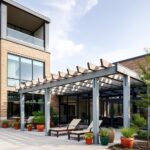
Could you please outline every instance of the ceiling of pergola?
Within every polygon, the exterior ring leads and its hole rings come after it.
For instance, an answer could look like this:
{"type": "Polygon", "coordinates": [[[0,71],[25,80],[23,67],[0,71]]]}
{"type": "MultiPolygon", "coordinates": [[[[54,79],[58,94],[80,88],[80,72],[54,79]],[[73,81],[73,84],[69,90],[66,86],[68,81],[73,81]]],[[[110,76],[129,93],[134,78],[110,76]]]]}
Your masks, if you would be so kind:
{"type": "Polygon", "coordinates": [[[61,72],[59,70],[58,74],[52,74],[43,79],[39,79],[24,83],[17,87],[15,88],[21,93],[33,92],[36,93],[43,93],[44,95],[44,89],[46,88],[50,88],[52,94],[64,95],[65,94],[80,93],[85,92],[92,91],[93,85],[93,78],[98,78],[99,80],[100,91],[105,91],[106,94],[111,94],[116,88],[116,93],[119,93],[119,90],[122,89],[123,85],[123,81],[124,75],[129,75],[131,78],[131,86],[139,86],[143,84],[140,79],[139,75],[133,71],[119,64],[113,64],[106,61],[102,59],[100,59],[100,64],[98,65],[94,65],[90,63],[87,63],[87,68],[83,68],[79,66],[76,67],[77,71],[74,71],[67,69],[67,73],[61,72]]]}

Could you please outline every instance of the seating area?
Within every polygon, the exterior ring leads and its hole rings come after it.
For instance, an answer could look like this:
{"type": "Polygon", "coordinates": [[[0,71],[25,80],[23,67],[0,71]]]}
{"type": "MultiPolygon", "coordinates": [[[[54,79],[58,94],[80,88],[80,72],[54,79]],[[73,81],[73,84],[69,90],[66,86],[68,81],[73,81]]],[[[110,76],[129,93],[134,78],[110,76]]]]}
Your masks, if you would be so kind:
{"type": "Polygon", "coordinates": [[[74,119],[70,122],[71,123],[67,125],[69,126],[64,127],[60,127],[50,128],[49,133],[50,137],[52,135],[50,134],[55,134],[58,138],[60,134],[66,134],[70,131],[77,130],[79,124],[81,120],[82,119],[74,119]]]}
{"type": "MultiPolygon", "coordinates": [[[[73,131],[69,131],[68,134],[68,138],[70,141],[71,135],[75,135],[77,137],[78,141],[79,142],[81,138],[81,135],[83,138],[83,135],[87,133],[92,132],[93,128],[93,120],[88,127],[89,128],[81,130],[73,131]]],[[[102,124],[102,120],[99,120],[99,129],[101,125],[102,124]]]]}

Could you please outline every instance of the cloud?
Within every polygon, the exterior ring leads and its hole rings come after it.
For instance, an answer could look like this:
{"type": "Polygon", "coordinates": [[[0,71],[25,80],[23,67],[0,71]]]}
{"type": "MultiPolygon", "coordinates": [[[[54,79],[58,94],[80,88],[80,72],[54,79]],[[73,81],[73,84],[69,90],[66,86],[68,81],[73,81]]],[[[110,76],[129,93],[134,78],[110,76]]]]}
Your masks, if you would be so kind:
{"type": "Polygon", "coordinates": [[[85,44],[83,43],[79,43],[73,42],[75,41],[70,38],[70,32],[74,30],[75,26],[79,19],[88,13],[93,7],[97,5],[98,1],[99,0],[82,0],[84,1],[78,0],[54,0],[48,1],[50,0],[45,0],[43,4],[46,9],[42,12],[51,18],[50,31],[50,49],[52,56],[52,71],[56,71],[57,69],[61,69],[60,67],[55,64],[63,63],[64,66],[66,66],[67,60],[66,62],[67,58],[69,60],[73,56],[77,58],[85,49],[85,44]]]}
{"type": "MultiPolygon", "coordinates": [[[[80,19],[89,12],[92,8],[98,4],[98,0],[41,0],[31,0],[33,1],[28,0],[24,1],[25,0],[14,0],[36,11],[45,15],[51,19],[50,28],[50,49],[52,62],[51,63],[51,71],[54,72],[59,69],[60,70],[64,67],[62,66],[66,66],[69,64],[67,60],[73,59],[74,58],[78,58],[79,54],[85,53],[85,43],[76,43],[73,39],[72,40],[70,35],[72,31],[74,31],[79,19],[80,19]],[[61,64],[62,67],[61,67],[57,64],[61,64]]],[[[70,62],[70,64],[72,63],[74,62],[70,62]]]]}

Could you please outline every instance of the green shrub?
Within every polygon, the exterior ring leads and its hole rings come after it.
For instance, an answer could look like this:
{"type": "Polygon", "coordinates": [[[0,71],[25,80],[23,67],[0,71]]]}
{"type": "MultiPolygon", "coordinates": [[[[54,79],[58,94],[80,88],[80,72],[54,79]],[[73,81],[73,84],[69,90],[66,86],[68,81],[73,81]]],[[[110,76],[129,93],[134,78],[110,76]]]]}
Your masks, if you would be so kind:
{"type": "MultiPolygon", "coordinates": [[[[148,137],[148,132],[147,131],[143,131],[141,130],[137,132],[138,136],[137,134],[137,138],[141,139],[145,139],[145,141],[148,137]]],[[[149,137],[150,139],[150,134],[149,137]]]]}
{"type": "Polygon", "coordinates": [[[122,135],[123,135],[123,137],[129,138],[133,138],[135,133],[135,129],[133,128],[123,128],[120,130],[122,135]]]}
{"type": "Polygon", "coordinates": [[[143,128],[146,124],[146,120],[143,118],[145,117],[143,117],[139,114],[133,114],[132,121],[132,123],[133,127],[134,127],[138,129],[139,129],[143,128]]]}
{"type": "Polygon", "coordinates": [[[85,133],[84,137],[85,139],[89,139],[93,138],[93,133],[92,133],[88,132],[90,133],[85,133]]]}
{"type": "Polygon", "coordinates": [[[105,129],[101,129],[100,132],[100,136],[103,137],[108,137],[109,131],[110,130],[105,129]]]}
{"type": "Polygon", "coordinates": [[[44,116],[37,116],[33,118],[33,122],[37,124],[44,124],[45,121],[44,116]]]}
{"type": "Polygon", "coordinates": [[[37,124],[44,124],[45,120],[43,113],[44,112],[38,111],[37,112],[33,112],[34,117],[33,118],[33,122],[37,124]]]}

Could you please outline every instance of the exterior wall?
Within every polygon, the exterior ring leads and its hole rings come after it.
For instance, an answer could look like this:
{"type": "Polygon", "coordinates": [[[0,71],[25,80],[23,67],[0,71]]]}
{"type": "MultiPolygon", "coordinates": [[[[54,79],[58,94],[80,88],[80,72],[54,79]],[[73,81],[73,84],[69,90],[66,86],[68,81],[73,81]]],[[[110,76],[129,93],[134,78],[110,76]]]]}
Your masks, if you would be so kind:
{"type": "Polygon", "coordinates": [[[13,87],[7,87],[7,57],[8,53],[16,54],[17,55],[22,56],[33,59],[45,62],[45,74],[46,76],[49,75],[50,71],[50,54],[48,52],[40,51],[36,49],[31,48],[26,46],[24,46],[20,44],[16,44],[16,43],[1,39],[0,42],[0,109],[1,107],[0,112],[1,119],[3,119],[7,117],[7,91],[15,91],[15,88],[13,87]]]}
{"type": "Polygon", "coordinates": [[[139,65],[147,66],[148,64],[147,65],[145,59],[146,55],[142,55],[144,56],[141,56],[129,59],[118,62],[120,63],[124,66],[128,68],[137,72],[138,73],[142,72],[141,71],[139,65]]]}

